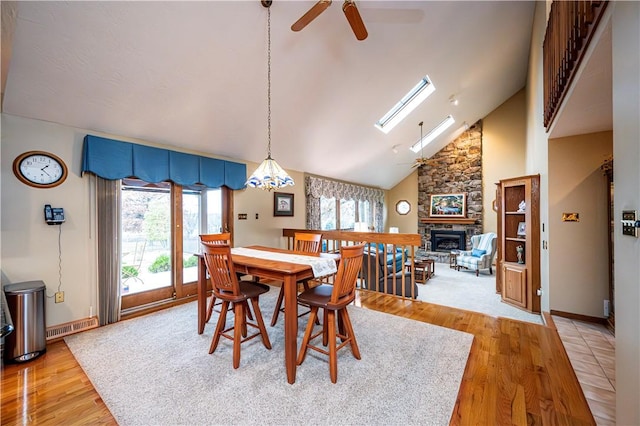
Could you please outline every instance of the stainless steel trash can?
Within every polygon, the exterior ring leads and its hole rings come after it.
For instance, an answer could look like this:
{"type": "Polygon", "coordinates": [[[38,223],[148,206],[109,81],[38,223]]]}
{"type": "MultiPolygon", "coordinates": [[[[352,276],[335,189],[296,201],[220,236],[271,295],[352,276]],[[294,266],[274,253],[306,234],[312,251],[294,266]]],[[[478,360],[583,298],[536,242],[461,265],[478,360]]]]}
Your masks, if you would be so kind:
{"type": "Polygon", "coordinates": [[[4,291],[7,303],[13,323],[14,329],[12,333],[6,336],[4,348],[4,359],[8,361],[21,362],[30,360],[40,355],[46,351],[45,304],[45,284],[41,281],[30,281],[26,282],[4,285],[4,291]]]}

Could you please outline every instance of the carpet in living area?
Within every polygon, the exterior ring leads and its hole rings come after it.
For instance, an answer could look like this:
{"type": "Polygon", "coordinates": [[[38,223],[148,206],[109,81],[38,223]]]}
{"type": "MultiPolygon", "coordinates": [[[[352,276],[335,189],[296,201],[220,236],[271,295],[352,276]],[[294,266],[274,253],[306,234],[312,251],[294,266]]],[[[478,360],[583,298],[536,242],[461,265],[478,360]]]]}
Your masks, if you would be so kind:
{"type": "Polygon", "coordinates": [[[535,323],[543,324],[540,315],[531,313],[512,306],[502,301],[500,294],[496,293],[496,282],[495,269],[491,275],[487,270],[481,271],[477,277],[475,271],[463,270],[458,271],[443,263],[435,263],[435,275],[424,284],[418,283],[418,299],[427,302],[477,312],[496,317],[502,317],[535,323]]]}
{"type": "MultiPolygon", "coordinates": [[[[118,423],[122,425],[215,424],[298,424],[302,422],[318,424],[400,424],[445,425],[449,423],[473,339],[471,334],[353,306],[349,310],[362,358],[356,361],[348,346],[338,352],[338,382],[332,385],[329,375],[328,358],[311,350],[302,365],[298,366],[296,380],[292,385],[287,383],[284,361],[284,337],[282,317],[274,327],[266,326],[273,348],[267,351],[258,337],[242,344],[240,368],[235,371],[232,366],[232,342],[222,338],[216,353],[209,355],[208,351],[218,314],[214,314],[203,335],[197,335],[197,303],[193,302],[66,337],[65,341],[118,423]]],[[[279,288],[272,289],[259,299],[265,322],[269,323],[279,288]]],[[[301,339],[308,316],[302,316],[299,323],[298,345],[301,339]]]]}

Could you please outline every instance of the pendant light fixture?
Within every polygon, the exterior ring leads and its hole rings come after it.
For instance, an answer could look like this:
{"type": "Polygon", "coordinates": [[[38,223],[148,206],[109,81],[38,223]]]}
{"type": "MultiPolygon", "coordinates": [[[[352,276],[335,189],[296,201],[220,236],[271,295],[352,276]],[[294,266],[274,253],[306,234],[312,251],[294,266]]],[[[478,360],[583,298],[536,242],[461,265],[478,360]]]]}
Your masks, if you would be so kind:
{"type": "Polygon", "coordinates": [[[253,188],[259,188],[268,190],[277,189],[291,185],[294,186],[294,181],[280,166],[271,156],[271,21],[270,12],[271,0],[262,0],[261,4],[267,8],[268,20],[268,43],[267,78],[268,82],[267,89],[267,98],[268,104],[267,113],[268,135],[268,144],[267,157],[252,174],[247,181],[246,185],[253,188]]]}

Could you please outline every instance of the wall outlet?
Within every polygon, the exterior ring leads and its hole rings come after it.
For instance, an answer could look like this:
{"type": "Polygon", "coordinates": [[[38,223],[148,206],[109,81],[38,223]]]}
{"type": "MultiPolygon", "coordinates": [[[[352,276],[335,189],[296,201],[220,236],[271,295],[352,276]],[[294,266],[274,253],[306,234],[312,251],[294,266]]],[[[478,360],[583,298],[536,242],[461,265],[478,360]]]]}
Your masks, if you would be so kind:
{"type": "Polygon", "coordinates": [[[604,317],[608,317],[610,314],[610,301],[605,299],[604,302],[604,317]]]}
{"type": "Polygon", "coordinates": [[[64,302],[64,292],[60,291],[55,293],[55,303],[60,303],[64,302]]]}

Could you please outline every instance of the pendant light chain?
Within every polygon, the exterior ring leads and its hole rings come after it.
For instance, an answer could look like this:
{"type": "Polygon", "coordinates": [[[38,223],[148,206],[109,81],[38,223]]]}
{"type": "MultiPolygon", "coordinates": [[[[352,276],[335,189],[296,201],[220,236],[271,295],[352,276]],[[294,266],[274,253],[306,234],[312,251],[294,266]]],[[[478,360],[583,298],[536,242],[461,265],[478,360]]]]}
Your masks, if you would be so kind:
{"type": "Polygon", "coordinates": [[[268,158],[272,157],[271,156],[271,20],[270,7],[268,7],[268,62],[267,67],[268,75],[268,86],[267,84],[268,92],[267,94],[268,102],[268,158]]]}
{"type": "Polygon", "coordinates": [[[261,5],[267,9],[268,20],[267,33],[268,60],[267,63],[267,91],[268,109],[267,113],[268,135],[268,148],[267,157],[250,176],[245,183],[248,187],[264,189],[268,191],[294,185],[294,181],[286,172],[275,160],[271,158],[271,18],[270,7],[272,4],[272,0],[261,0],[261,5]]]}
{"type": "Polygon", "coordinates": [[[423,141],[423,131],[422,133],[423,127],[423,122],[422,120],[419,124],[420,128],[420,136],[421,154],[421,158],[424,159],[424,155],[423,150],[424,146],[423,141]]]}

